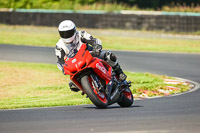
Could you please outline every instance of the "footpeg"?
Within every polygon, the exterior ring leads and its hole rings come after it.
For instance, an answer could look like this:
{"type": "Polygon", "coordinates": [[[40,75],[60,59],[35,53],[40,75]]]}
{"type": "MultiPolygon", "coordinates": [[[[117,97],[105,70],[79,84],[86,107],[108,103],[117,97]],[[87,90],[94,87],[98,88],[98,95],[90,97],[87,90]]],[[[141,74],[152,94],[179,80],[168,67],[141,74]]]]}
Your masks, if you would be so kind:
{"type": "Polygon", "coordinates": [[[131,81],[127,81],[129,82],[122,82],[121,86],[120,84],[120,90],[119,88],[120,92],[124,91],[127,87],[131,87],[131,81]]]}
{"type": "Polygon", "coordinates": [[[131,87],[131,83],[132,83],[129,79],[128,83],[127,81],[128,87],[131,87]]]}

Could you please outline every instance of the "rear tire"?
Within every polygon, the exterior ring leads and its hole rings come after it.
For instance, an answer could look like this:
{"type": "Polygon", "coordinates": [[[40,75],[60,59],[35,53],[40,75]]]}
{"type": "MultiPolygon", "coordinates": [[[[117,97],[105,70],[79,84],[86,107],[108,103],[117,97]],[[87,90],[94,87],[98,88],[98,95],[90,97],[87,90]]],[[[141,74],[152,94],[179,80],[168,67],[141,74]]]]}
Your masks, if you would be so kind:
{"type": "Polygon", "coordinates": [[[117,103],[122,107],[129,107],[133,104],[134,100],[132,93],[130,89],[130,88],[127,87],[122,93],[122,99],[117,103]]]}
{"type": "Polygon", "coordinates": [[[108,102],[105,92],[99,92],[101,91],[96,92],[96,89],[99,90],[97,89],[99,88],[94,89],[93,83],[92,85],[93,79],[92,81],[90,75],[88,76],[87,74],[85,77],[84,75],[81,79],[81,82],[82,86],[89,98],[97,108],[106,108],[108,104],[108,102]]]}

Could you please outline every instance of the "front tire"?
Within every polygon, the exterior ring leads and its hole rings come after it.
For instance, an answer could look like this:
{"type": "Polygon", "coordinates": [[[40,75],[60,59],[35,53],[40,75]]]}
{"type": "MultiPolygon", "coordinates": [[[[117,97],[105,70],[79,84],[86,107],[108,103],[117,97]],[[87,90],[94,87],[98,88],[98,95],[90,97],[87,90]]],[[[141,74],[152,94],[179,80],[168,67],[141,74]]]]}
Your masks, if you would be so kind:
{"type": "Polygon", "coordinates": [[[96,107],[101,108],[106,108],[108,104],[108,99],[107,101],[106,93],[104,92],[99,91],[99,89],[94,87],[94,82],[90,76],[91,75],[87,75],[85,77],[84,75],[81,79],[81,82],[82,86],[89,98],[93,103],[96,107]]]}

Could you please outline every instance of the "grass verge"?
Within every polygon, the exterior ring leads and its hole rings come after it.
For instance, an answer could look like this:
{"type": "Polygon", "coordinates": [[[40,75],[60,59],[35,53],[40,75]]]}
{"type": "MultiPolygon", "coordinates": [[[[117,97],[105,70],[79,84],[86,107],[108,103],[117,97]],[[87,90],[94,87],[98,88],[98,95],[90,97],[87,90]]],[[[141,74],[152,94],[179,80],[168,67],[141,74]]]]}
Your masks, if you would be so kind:
{"type": "MultiPolygon", "coordinates": [[[[30,63],[8,62],[0,62],[0,109],[8,109],[25,108],[40,107],[61,106],[74,105],[87,104],[91,104],[90,100],[84,96],[82,96],[80,92],[76,93],[71,91],[68,86],[69,76],[65,76],[57,69],[56,65],[48,64],[30,63]]],[[[144,93],[144,90],[149,92],[148,97],[157,96],[161,96],[166,94],[164,93],[153,93],[156,91],[161,90],[167,90],[168,85],[163,82],[164,79],[170,77],[156,75],[148,73],[134,73],[126,72],[129,80],[133,81],[131,89],[133,93],[139,96],[144,93]]],[[[178,93],[189,89],[188,85],[178,84],[175,86],[181,89],[174,91],[169,92],[172,93],[178,93]]]]}
{"type": "MultiPolygon", "coordinates": [[[[99,29],[78,29],[81,30],[85,30],[92,34],[93,36],[102,40],[104,50],[105,49],[121,50],[136,51],[144,51],[167,52],[183,52],[196,53],[200,53],[200,36],[197,35],[193,37],[186,35],[169,34],[165,34],[162,32],[157,32],[137,31],[129,30],[99,29]]],[[[8,44],[25,45],[42,46],[46,46],[55,47],[55,45],[59,39],[59,34],[58,36],[57,28],[53,27],[30,26],[16,26],[0,25],[0,44],[8,44]]]]}
{"type": "Polygon", "coordinates": [[[143,8],[138,8],[141,6],[141,2],[132,2],[134,1],[130,2],[135,5],[132,6],[128,4],[131,4],[128,2],[118,3],[115,1],[103,1],[99,2],[99,0],[97,1],[92,0],[88,2],[89,1],[64,1],[60,0],[54,1],[45,1],[43,0],[35,2],[31,1],[17,0],[19,1],[0,1],[0,8],[9,8],[20,9],[18,8],[25,9],[56,9],[75,10],[98,10],[103,11],[101,10],[113,12],[111,11],[128,10],[133,10],[133,11],[137,10],[142,11],[140,10],[147,11],[156,11],[160,10],[162,11],[181,12],[200,12],[200,6],[198,2],[197,1],[189,2],[191,1],[185,2],[178,1],[164,3],[156,2],[152,2],[148,3],[148,7],[145,2],[145,4],[143,4],[143,8]],[[137,6],[140,5],[139,7],[137,6]]]}

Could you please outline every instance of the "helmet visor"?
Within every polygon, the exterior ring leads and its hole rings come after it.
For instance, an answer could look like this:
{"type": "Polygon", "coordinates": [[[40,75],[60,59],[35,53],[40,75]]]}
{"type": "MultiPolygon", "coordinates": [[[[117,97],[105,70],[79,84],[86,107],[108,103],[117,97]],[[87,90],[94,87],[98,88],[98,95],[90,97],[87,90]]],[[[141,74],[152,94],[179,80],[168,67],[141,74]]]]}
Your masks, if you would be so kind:
{"type": "Polygon", "coordinates": [[[71,37],[75,34],[76,30],[75,26],[73,29],[65,31],[59,31],[60,36],[61,38],[65,38],[66,39],[71,37]]]}

